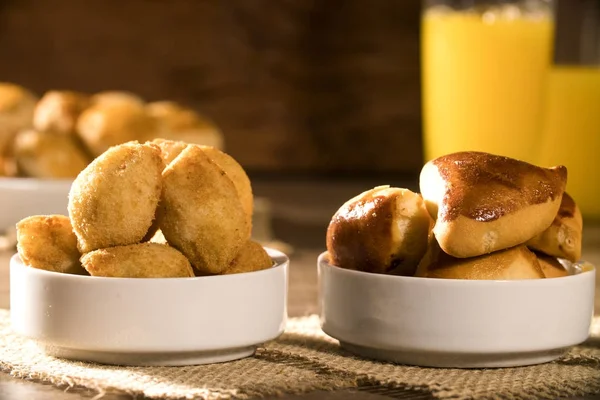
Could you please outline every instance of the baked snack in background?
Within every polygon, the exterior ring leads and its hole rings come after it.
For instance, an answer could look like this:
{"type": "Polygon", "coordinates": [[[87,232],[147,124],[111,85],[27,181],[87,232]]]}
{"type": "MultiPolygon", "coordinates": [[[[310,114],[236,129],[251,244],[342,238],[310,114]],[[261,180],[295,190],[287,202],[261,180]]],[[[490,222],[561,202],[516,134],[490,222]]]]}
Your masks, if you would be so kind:
{"type": "Polygon", "coordinates": [[[433,232],[440,246],[446,253],[459,258],[474,257],[515,246],[525,242],[549,227],[557,214],[566,184],[567,172],[565,167],[544,168],[509,158],[480,152],[460,152],[440,157],[428,162],[423,168],[420,175],[420,189],[429,211],[436,220],[433,232]]]}
{"type": "Polygon", "coordinates": [[[578,207],[570,195],[564,192],[559,210],[551,225],[545,230],[528,241],[527,244],[530,248],[548,255],[566,259],[573,262],[577,262],[581,256],[581,246],[583,225],[583,221],[581,213],[578,207]]]}
{"type": "Polygon", "coordinates": [[[551,278],[568,276],[569,274],[562,264],[554,257],[539,253],[536,253],[539,263],[545,277],[547,278],[551,278]]]}
{"type": "MultiPolygon", "coordinates": [[[[192,109],[172,101],[160,101],[149,103],[135,93],[121,90],[111,90],[90,94],[67,90],[49,90],[39,99],[32,93],[23,87],[9,83],[0,83],[0,171],[0,176],[13,177],[31,177],[43,179],[74,177],[76,174],[41,172],[40,168],[13,168],[16,164],[14,159],[15,137],[21,132],[32,128],[40,134],[72,136],[73,143],[66,142],[68,149],[61,149],[57,146],[53,146],[44,153],[48,160],[60,160],[61,165],[68,163],[69,159],[61,159],[67,154],[73,153],[73,145],[79,148],[78,152],[85,155],[88,163],[112,146],[136,140],[142,142],[162,138],[224,149],[224,137],[215,124],[192,109]],[[48,154],[57,151],[56,155],[48,154]]],[[[76,161],[71,170],[81,170],[76,161]]]]}
{"type": "Polygon", "coordinates": [[[133,93],[127,91],[113,90],[106,90],[93,94],[90,98],[91,105],[99,105],[100,106],[118,104],[125,104],[131,106],[136,106],[141,108],[145,106],[145,101],[139,96],[133,93]]]}
{"type": "Polygon", "coordinates": [[[177,250],[165,244],[153,243],[143,243],[123,246],[118,246],[96,250],[81,256],[81,263],[88,273],[93,276],[130,278],[154,278],[193,277],[194,275],[191,265],[187,258],[177,250]]]}
{"type": "Polygon", "coordinates": [[[35,95],[23,87],[9,83],[0,82],[0,156],[11,155],[6,152],[11,147],[11,142],[14,137],[20,130],[31,128],[33,113],[37,100],[35,95]]]}
{"type": "Polygon", "coordinates": [[[85,273],[79,261],[80,255],[77,246],[77,238],[73,232],[69,218],[62,215],[49,215],[47,216],[31,216],[20,221],[17,226],[18,253],[25,264],[35,268],[58,272],[80,274],[85,273]]]}
{"type": "Polygon", "coordinates": [[[65,178],[75,178],[89,163],[89,158],[77,144],[74,138],[69,135],[60,134],[52,132],[43,133],[33,130],[25,130],[18,133],[14,141],[14,146],[13,155],[20,175],[33,176],[40,178],[52,178],[56,179],[65,178]]]}
{"type": "Polygon", "coordinates": [[[362,193],[344,203],[331,219],[326,236],[327,249],[332,263],[344,268],[377,273],[392,273],[402,275],[412,275],[426,250],[432,222],[421,196],[408,190],[386,186],[380,186],[362,193]]]}
{"type": "Polygon", "coordinates": [[[52,90],[45,93],[37,103],[33,115],[33,125],[34,129],[40,132],[51,132],[57,134],[76,135],[76,127],[77,121],[81,113],[90,105],[89,96],[82,93],[71,91],[62,91],[52,90]]]}
{"type": "Polygon", "coordinates": [[[222,150],[224,146],[223,136],[215,124],[200,115],[191,109],[171,101],[159,101],[146,104],[146,111],[157,123],[157,133],[158,137],[175,141],[181,141],[192,144],[200,144],[215,147],[222,150]]]}
{"type": "Polygon", "coordinates": [[[468,258],[458,258],[448,255],[441,249],[436,241],[432,240],[427,253],[418,266],[415,276],[419,277],[453,279],[480,280],[510,280],[539,279],[545,277],[536,255],[525,246],[521,245],[489,254],[468,258]]]}
{"type": "Polygon", "coordinates": [[[113,147],[97,158],[80,173],[72,184],[68,201],[68,209],[74,231],[77,237],[79,250],[84,253],[102,248],[139,243],[147,234],[153,222],[161,194],[162,184],[161,174],[164,166],[158,147],[151,145],[130,142],[113,147]]]}
{"type": "Polygon", "coordinates": [[[159,227],[167,241],[185,255],[200,274],[218,274],[224,271],[235,258],[242,247],[250,238],[247,217],[236,187],[225,171],[209,158],[201,148],[192,145],[186,147],[164,170],[162,174],[163,188],[160,206],[158,213],[159,227]]]}
{"type": "Polygon", "coordinates": [[[82,140],[85,145],[95,157],[99,156],[111,147],[131,141],[143,141],[154,138],[156,133],[156,125],[153,119],[146,114],[143,109],[135,105],[123,102],[124,103],[115,103],[95,105],[85,110],[78,119],[77,126],[77,130],[82,140]]]}

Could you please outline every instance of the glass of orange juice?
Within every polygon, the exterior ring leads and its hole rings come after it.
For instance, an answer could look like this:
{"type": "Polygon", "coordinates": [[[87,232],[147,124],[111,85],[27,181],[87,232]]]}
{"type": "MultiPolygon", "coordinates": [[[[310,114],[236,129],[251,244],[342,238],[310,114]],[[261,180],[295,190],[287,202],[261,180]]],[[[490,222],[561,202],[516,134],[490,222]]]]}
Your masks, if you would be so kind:
{"type": "Polygon", "coordinates": [[[559,164],[567,166],[568,172],[567,192],[571,195],[579,206],[586,220],[593,219],[600,220],[600,1],[596,0],[559,1],[557,16],[557,35],[554,63],[550,69],[547,79],[546,101],[542,126],[542,134],[540,164],[549,166],[559,164]]]}
{"type": "Polygon", "coordinates": [[[424,0],[421,27],[421,42],[424,150],[426,161],[447,153],[466,150],[484,151],[508,156],[532,162],[537,162],[546,72],[550,65],[554,31],[553,2],[549,0],[492,1],[464,0],[424,0]]]}

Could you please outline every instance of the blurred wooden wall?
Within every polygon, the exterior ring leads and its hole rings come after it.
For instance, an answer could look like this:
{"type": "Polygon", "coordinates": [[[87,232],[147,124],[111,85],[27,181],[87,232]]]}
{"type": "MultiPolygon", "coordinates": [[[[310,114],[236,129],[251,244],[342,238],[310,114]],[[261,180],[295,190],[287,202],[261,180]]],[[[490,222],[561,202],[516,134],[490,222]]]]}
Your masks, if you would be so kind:
{"type": "Polygon", "coordinates": [[[112,0],[92,1],[70,0],[0,0],[0,80],[17,82],[41,93],[50,88],[68,88],[90,92],[108,89],[126,89],[140,94],[150,100],[167,98],[181,101],[195,107],[215,120],[225,132],[227,150],[252,171],[415,171],[421,166],[419,75],[419,1],[375,0],[233,0],[112,0]]]}

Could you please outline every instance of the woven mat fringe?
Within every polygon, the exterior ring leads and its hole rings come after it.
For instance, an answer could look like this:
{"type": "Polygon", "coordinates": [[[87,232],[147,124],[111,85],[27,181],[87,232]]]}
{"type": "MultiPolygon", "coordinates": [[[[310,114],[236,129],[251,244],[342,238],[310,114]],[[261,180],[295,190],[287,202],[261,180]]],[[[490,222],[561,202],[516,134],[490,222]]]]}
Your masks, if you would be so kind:
{"type": "Polygon", "coordinates": [[[443,399],[475,399],[498,398],[516,399],[569,397],[600,393],[600,317],[594,320],[591,338],[585,343],[570,350],[565,356],[554,362],[533,366],[516,368],[464,370],[411,367],[360,359],[347,353],[338,346],[338,342],[322,333],[317,316],[290,319],[285,333],[279,338],[260,347],[253,357],[227,363],[184,367],[120,367],[62,360],[45,356],[34,343],[15,334],[11,331],[8,310],[0,310],[0,369],[16,377],[37,380],[63,387],[82,387],[103,393],[118,392],[151,398],[219,400],[224,399],[246,399],[285,394],[298,394],[318,390],[334,390],[344,388],[376,388],[381,395],[401,388],[443,399]]]}

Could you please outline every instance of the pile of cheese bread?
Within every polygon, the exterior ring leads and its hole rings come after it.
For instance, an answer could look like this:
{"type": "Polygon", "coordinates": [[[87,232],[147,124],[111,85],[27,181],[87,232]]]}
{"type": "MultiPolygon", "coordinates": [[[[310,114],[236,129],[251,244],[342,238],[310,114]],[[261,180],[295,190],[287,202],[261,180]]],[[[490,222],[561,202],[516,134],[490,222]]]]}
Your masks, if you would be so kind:
{"type": "Polygon", "coordinates": [[[142,142],[158,138],[223,148],[223,136],[214,124],[191,109],[171,101],[146,102],[136,94],[122,91],[107,91],[94,94],[89,94],[65,90],[50,90],[40,98],[30,91],[18,85],[0,82],[0,176],[47,178],[74,178],[95,158],[112,146],[135,140],[142,142]]]}
{"type": "Polygon", "coordinates": [[[423,168],[420,175],[420,194],[401,188],[382,186],[369,190],[347,201],[333,216],[327,231],[327,247],[331,263],[339,267],[370,272],[434,278],[497,280],[533,279],[565,276],[569,273],[559,259],[575,262],[581,257],[582,216],[573,199],[566,193],[567,171],[565,166],[544,168],[506,157],[480,152],[460,152],[446,155],[430,161],[423,168]]]}

